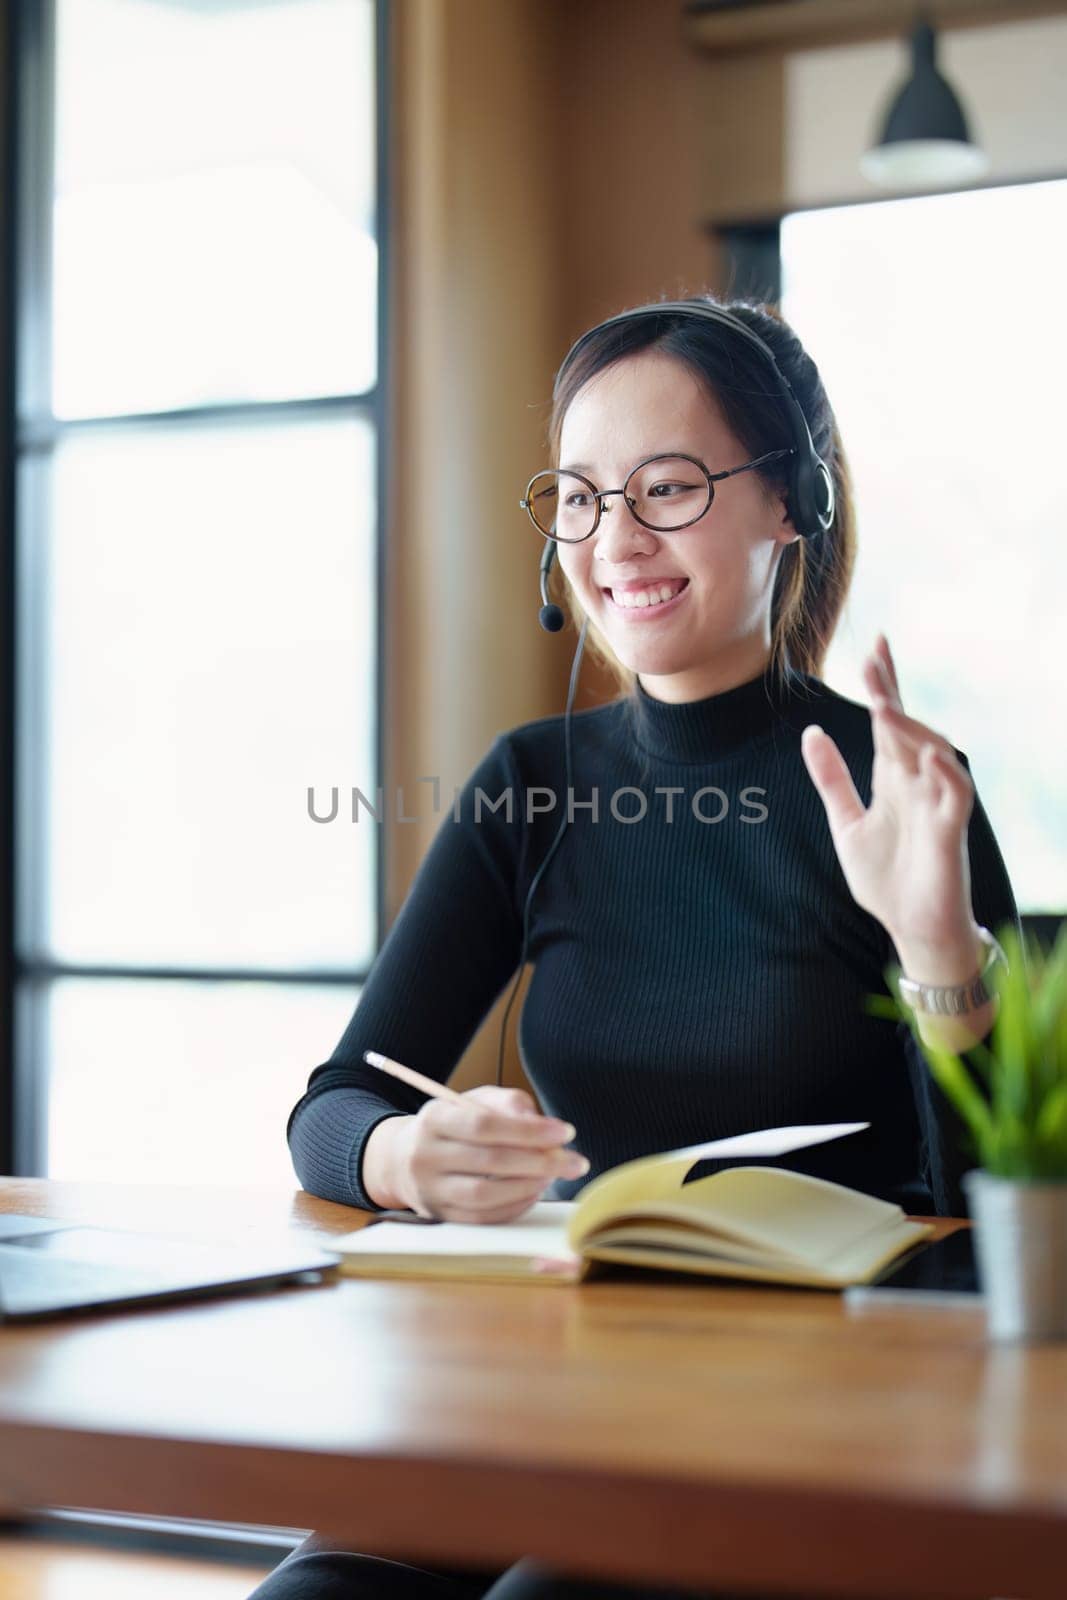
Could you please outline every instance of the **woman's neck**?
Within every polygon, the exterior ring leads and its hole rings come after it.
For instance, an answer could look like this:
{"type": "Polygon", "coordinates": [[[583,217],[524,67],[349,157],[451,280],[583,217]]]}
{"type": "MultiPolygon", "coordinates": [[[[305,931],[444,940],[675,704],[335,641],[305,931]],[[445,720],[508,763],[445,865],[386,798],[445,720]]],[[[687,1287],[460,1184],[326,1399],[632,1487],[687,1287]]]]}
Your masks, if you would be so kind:
{"type": "Polygon", "coordinates": [[[710,661],[676,673],[663,675],[637,674],[638,682],[649,696],[666,703],[679,704],[705,699],[749,682],[767,670],[772,659],[769,644],[760,642],[752,648],[740,650],[728,656],[718,655],[710,661]]]}

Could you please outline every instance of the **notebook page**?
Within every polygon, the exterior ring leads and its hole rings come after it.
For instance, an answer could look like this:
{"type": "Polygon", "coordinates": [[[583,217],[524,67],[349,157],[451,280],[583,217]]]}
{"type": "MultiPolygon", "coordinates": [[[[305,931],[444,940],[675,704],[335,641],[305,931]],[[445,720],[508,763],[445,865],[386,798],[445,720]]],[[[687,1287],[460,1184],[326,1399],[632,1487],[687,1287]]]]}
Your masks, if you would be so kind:
{"type": "Polygon", "coordinates": [[[859,1122],[799,1125],[752,1131],[716,1139],[673,1150],[661,1152],[643,1159],[657,1162],[686,1157],[695,1161],[700,1158],[733,1156],[772,1157],[833,1140],[871,1126],[868,1121],[859,1122]]]}
{"type": "MultiPolygon", "coordinates": [[[[620,1215],[655,1211],[661,1216],[686,1196],[689,1205],[713,1178],[685,1181],[693,1166],[703,1157],[771,1157],[847,1135],[870,1126],[869,1122],[785,1126],[733,1135],[630,1160],[592,1179],[578,1195],[568,1231],[571,1246],[578,1252],[602,1224],[609,1224],[620,1215]]],[[[727,1217],[720,1230],[749,1239],[750,1232],[727,1217]]],[[[758,1244],[775,1246],[774,1241],[757,1240],[758,1244]]],[[[712,1211],[709,1220],[714,1227],[717,1221],[712,1211]]]]}
{"type": "Polygon", "coordinates": [[[329,1248],[342,1254],[417,1258],[431,1256],[532,1258],[542,1256],[569,1259],[572,1253],[566,1241],[566,1225],[576,1203],[567,1201],[539,1201],[510,1223],[481,1224],[446,1222],[423,1226],[391,1221],[375,1223],[340,1237],[331,1234],[329,1248]]]}
{"type": "Polygon", "coordinates": [[[791,1259],[821,1265],[875,1230],[892,1226],[904,1218],[899,1205],[805,1174],[778,1169],[741,1166],[686,1184],[671,1207],[683,1208],[695,1217],[704,1216],[715,1226],[732,1231],[737,1238],[791,1259]]]}

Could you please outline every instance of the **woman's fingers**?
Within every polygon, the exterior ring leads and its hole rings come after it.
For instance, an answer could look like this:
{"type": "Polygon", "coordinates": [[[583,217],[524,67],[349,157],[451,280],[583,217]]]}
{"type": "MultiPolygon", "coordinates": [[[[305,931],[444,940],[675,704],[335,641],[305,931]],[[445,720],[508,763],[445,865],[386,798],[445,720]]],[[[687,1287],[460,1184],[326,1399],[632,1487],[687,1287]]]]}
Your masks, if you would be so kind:
{"type": "Polygon", "coordinates": [[[581,1265],[582,1257],[570,1252],[559,1257],[535,1257],[531,1262],[531,1270],[538,1274],[561,1276],[565,1278],[575,1277],[581,1265]]]}
{"type": "Polygon", "coordinates": [[[531,1182],[530,1177],[503,1179],[489,1175],[481,1176],[449,1174],[442,1185],[454,1220],[458,1211],[469,1213],[469,1220],[488,1220],[504,1211],[513,1210],[518,1206],[532,1204],[547,1185],[543,1178],[531,1182]]]}
{"type": "Polygon", "coordinates": [[[913,750],[917,759],[919,749],[925,744],[932,744],[937,752],[948,761],[957,762],[954,750],[950,742],[923,723],[890,705],[886,705],[882,710],[881,714],[892,727],[895,734],[913,750]]]}
{"type": "Polygon", "coordinates": [[[876,654],[883,668],[885,678],[898,706],[902,708],[902,704],[895,666],[887,639],[884,633],[880,633],[876,640],[876,654]]]}
{"type": "Polygon", "coordinates": [[[918,720],[910,717],[903,711],[895,669],[885,634],[878,634],[875,649],[864,664],[864,679],[873,701],[873,733],[876,753],[897,762],[913,777],[920,775],[920,754],[923,743],[932,743],[946,756],[954,758],[950,743],[918,720]]]}
{"type": "Polygon", "coordinates": [[[900,738],[896,725],[887,714],[893,710],[900,711],[898,695],[889,683],[884,665],[876,655],[872,654],[864,661],[863,672],[864,682],[872,702],[872,732],[876,762],[876,777],[879,762],[898,763],[913,775],[917,769],[917,756],[910,744],[900,738]]]}
{"type": "Polygon", "coordinates": [[[865,808],[852,780],[848,767],[834,740],[815,723],[802,731],[801,750],[810,775],[823,802],[832,834],[836,839],[850,825],[860,820],[865,814],[865,808]]]}
{"type": "Polygon", "coordinates": [[[945,824],[952,826],[962,825],[969,817],[973,802],[973,781],[959,760],[951,743],[914,718],[891,706],[883,704],[877,710],[876,719],[892,731],[900,746],[906,752],[905,763],[908,772],[925,787],[928,798],[945,824]]]}
{"type": "Polygon", "coordinates": [[[561,1120],[536,1114],[531,1116],[478,1097],[476,1090],[466,1092],[459,1103],[439,1099],[423,1107],[419,1113],[429,1121],[439,1136],[480,1144],[509,1145],[524,1149],[558,1148],[575,1135],[572,1127],[561,1120]]]}
{"type": "Polygon", "coordinates": [[[451,1138],[442,1138],[444,1157],[450,1171],[462,1174],[536,1178],[542,1176],[546,1182],[557,1176],[580,1176],[590,1167],[587,1159],[576,1151],[559,1147],[550,1149],[522,1148],[506,1145],[484,1144],[451,1138]]]}
{"type": "Polygon", "coordinates": [[[463,1098],[465,1103],[481,1103],[503,1112],[506,1116],[517,1115],[527,1118],[541,1116],[540,1109],[531,1095],[525,1090],[516,1086],[490,1085],[479,1085],[465,1092],[463,1098]]]}
{"type": "Polygon", "coordinates": [[[481,1222],[501,1221],[523,1213],[556,1178],[579,1178],[589,1171],[589,1162],[577,1151],[565,1148],[562,1141],[575,1137],[575,1129],[564,1121],[540,1115],[524,1092],[485,1085],[462,1095],[459,1100],[429,1099],[413,1119],[408,1162],[416,1210],[446,1220],[481,1222]]]}
{"type": "Polygon", "coordinates": [[[948,823],[965,820],[970,810],[972,787],[969,775],[960,763],[949,740],[903,711],[895,668],[886,635],[879,633],[875,649],[865,665],[865,680],[874,700],[873,720],[876,751],[895,760],[913,777],[923,781],[942,819],[948,823]]]}
{"type": "Polygon", "coordinates": [[[932,797],[940,819],[947,827],[962,828],[969,819],[973,803],[973,780],[951,751],[947,754],[928,742],[923,746],[920,759],[931,783],[932,797]]]}

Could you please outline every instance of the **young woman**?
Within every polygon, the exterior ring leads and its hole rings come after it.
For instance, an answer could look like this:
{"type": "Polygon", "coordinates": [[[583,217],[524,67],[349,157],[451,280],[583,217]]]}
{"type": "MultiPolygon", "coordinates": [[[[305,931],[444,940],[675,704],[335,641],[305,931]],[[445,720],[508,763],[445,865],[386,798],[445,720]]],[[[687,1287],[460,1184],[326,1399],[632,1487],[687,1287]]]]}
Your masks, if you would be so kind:
{"type": "MultiPolygon", "coordinates": [[[[569,1199],[600,1172],[638,1155],[756,1128],[819,1122],[868,1121],[868,1129],[776,1162],[899,1202],[908,1212],[967,1215],[958,1179],[969,1163],[958,1125],[905,1025],[871,1017],[864,1004],[895,960],[913,983],[924,1035],[961,1050],[989,1032],[995,1009],[979,979],[998,951],[986,932],[1018,919],[1009,879],[962,751],[904,710],[890,646],[880,634],[863,668],[869,707],[837,694],[819,676],[849,588],[857,546],[848,472],[832,411],[816,367],[790,328],[764,306],[699,297],[633,309],[583,334],[558,371],[549,441],[553,468],[532,478],[522,503],[562,568],[571,618],[620,679],[620,698],[569,718],[545,717],[497,736],[445,817],[332,1058],[316,1068],[286,1127],[297,1176],[310,1192],[351,1205],[491,1223],[516,1217],[543,1194],[569,1199]],[[545,1114],[524,1092],[491,1085],[469,1091],[458,1104],[428,1098],[362,1063],[364,1049],[377,1049],[443,1082],[524,957],[535,967],[519,1024],[522,1061],[545,1114]]],[[[300,1595],[445,1594],[492,1597],[649,1592],[574,1583],[522,1562],[505,1574],[430,1573],[337,1550],[312,1536],[255,1592],[258,1600],[300,1595]]],[[[732,1163],[701,1161],[694,1178],[732,1163]]]]}

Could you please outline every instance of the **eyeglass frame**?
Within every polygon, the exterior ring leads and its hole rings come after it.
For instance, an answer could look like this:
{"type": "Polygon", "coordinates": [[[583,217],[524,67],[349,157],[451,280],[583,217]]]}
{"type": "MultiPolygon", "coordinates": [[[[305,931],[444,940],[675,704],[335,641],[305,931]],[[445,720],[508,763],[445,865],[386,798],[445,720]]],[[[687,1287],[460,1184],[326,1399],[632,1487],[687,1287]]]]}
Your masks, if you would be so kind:
{"type": "Polygon", "coordinates": [[[644,527],[654,532],[676,532],[690,526],[707,514],[715,498],[714,484],[779,458],[797,454],[794,446],[769,452],[731,469],[712,474],[702,460],[680,452],[659,453],[636,464],[620,489],[600,491],[585,475],[566,469],[545,469],[533,475],[528,482],[524,497],[519,500],[520,509],[525,509],[538,532],[546,539],[558,543],[580,543],[593,536],[599,527],[605,497],[618,495],[625,499],[634,518],[644,527]],[[671,528],[650,524],[634,510],[636,500],[626,494],[626,488],[634,474],[655,460],[685,460],[700,469],[707,482],[709,500],[699,514],[671,528]],[[536,521],[530,502],[530,492],[535,481],[549,472],[575,478],[589,489],[595,502],[595,516],[590,532],[578,539],[562,539],[557,534],[545,532],[536,521]]]}

